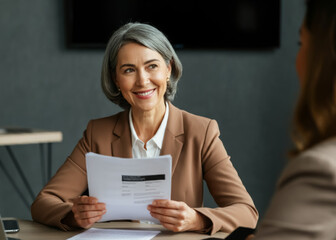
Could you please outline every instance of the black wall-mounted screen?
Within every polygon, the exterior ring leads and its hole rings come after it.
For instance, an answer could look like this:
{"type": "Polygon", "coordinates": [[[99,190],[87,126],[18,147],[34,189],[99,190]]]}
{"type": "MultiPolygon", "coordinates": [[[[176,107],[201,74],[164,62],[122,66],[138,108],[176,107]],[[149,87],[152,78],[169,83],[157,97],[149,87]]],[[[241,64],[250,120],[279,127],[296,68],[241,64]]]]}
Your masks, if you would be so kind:
{"type": "Polygon", "coordinates": [[[152,24],[164,33],[176,49],[237,49],[275,48],[280,46],[280,0],[171,0],[167,1],[159,0],[65,0],[66,32],[67,47],[72,48],[105,48],[109,38],[115,30],[123,24],[133,21],[152,24]]]}

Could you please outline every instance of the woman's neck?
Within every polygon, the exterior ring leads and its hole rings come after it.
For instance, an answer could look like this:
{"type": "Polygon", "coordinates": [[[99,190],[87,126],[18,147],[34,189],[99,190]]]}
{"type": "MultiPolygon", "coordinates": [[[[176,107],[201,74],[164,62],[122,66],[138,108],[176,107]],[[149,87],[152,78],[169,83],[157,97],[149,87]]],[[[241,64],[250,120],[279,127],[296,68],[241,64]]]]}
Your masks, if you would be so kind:
{"type": "Polygon", "coordinates": [[[141,139],[145,144],[146,146],[147,141],[151,139],[155,134],[159,128],[164,117],[166,109],[166,105],[167,104],[163,103],[163,107],[158,108],[150,110],[151,111],[136,111],[136,109],[132,109],[132,117],[133,125],[139,139],[141,139]]]}

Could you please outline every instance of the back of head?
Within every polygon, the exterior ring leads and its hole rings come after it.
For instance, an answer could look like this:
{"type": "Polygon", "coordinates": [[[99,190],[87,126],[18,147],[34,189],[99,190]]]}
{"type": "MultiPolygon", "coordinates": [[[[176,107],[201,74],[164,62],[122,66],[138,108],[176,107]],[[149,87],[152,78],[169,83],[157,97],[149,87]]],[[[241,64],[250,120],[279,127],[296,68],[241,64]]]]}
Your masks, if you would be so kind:
{"type": "Polygon", "coordinates": [[[117,58],[120,48],[127,43],[137,43],[158,52],[163,58],[167,64],[171,64],[172,69],[171,76],[165,95],[165,100],[173,101],[175,95],[178,81],[182,74],[182,65],[171,44],[164,34],[153,26],[147,24],[135,22],[136,23],[128,23],[122,26],[113,34],[108,43],[105,53],[102,69],[101,82],[103,90],[108,99],[117,104],[123,108],[131,107],[126,100],[125,100],[115,84],[115,70],[117,63],[117,58]]]}
{"type": "Polygon", "coordinates": [[[331,137],[336,136],[336,0],[308,0],[304,24],[308,31],[310,38],[305,78],[302,82],[301,94],[298,101],[294,118],[293,139],[296,147],[294,155],[322,141],[331,137]]]}

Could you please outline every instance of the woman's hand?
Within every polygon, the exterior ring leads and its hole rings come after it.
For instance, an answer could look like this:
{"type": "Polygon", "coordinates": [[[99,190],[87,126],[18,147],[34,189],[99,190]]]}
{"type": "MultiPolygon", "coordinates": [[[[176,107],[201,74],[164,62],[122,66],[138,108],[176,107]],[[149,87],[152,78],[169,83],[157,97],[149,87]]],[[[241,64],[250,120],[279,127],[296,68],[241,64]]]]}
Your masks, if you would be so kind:
{"type": "Polygon", "coordinates": [[[72,199],[73,204],[72,211],[72,215],[71,213],[67,215],[63,222],[69,225],[84,228],[89,228],[96,222],[100,220],[102,216],[106,213],[106,208],[105,203],[100,203],[97,198],[93,197],[85,196],[81,196],[74,199],[72,199]]]}
{"type": "Polygon", "coordinates": [[[150,212],[151,216],[159,220],[162,225],[163,226],[168,229],[175,232],[190,231],[195,231],[204,229],[210,225],[210,220],[206,217],[189,207],[186,203],[170,200],[154,200],[150,206],[149,204],[147,208],[150,212]]]}

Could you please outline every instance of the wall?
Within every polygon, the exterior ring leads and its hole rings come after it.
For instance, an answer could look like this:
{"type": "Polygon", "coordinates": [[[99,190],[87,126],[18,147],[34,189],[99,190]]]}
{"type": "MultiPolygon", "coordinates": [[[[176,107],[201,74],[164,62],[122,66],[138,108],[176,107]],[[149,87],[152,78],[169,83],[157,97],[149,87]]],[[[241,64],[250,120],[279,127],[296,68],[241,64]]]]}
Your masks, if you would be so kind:
{"type": "MultiPolygon", "coordinates": [[[[220,127],[222,140],[247,189],[252,196],[259,211],[263,215],[273,191],[276,180],[286,160],[285,154],[290,145],[289,126],[292,112],[298,89],[298,84],[295,69],[295,59],[297,50],[298,32],[304,10],[303,1],[283,0],[281,4],[282,17],[281,24],[281,47],[270,51],[197,50],[193,51],[180,50],[177,52],[184,66],[184,71],[174,105],[193,113],[216,119],[220,127]]],[[[81,136],[89,120],[113,114],[121,110],[106,99],[100,88],[100,71],[104,50],[70,50],[65,48],[63,1],[55,0],[0,0],[0,126],[19,126],[63,131],[64,141],[53,145],[53,173],[62,164],[81,136]]],[[[29,212],[0,168],[0,211],[1,215],[30,219],[29,212]]],[[[29,146],[14,146],[13,149],[36,193],[42,188],[40,172],[39,150],[37,145],[29,146]]],[[[17,179],[20,186],[24,187],[17,174],[4,147],[0,147],[0,159],[9,169],[10,175],[17,179]]],[[[207,206],[216,206],[208,192],[204,199],[207,206]]]]}

